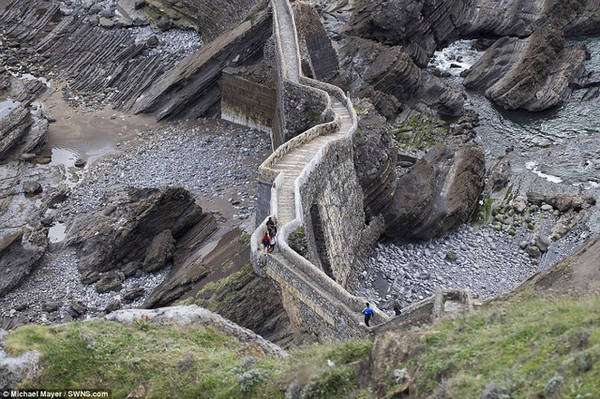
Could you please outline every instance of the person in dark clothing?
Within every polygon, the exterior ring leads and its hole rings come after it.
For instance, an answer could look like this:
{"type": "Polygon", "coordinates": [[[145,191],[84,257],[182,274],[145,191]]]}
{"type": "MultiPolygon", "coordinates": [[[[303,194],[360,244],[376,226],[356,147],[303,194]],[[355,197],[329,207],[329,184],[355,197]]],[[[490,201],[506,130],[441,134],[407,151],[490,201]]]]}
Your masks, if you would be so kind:
{"type": "Polygon", "coordinates": [[[366,303],[366,307],[362,312],[365,316],[365,323],[368,328],[369,326],[369,322],[374,312],[372,308],[370,308],[370,306],[368,302],[366,303]]]}
{"type": "Polygon", "coordinates": [[[271,238],[275,238],[275,237],[277,233],[277,229],[276,225],[272,219],[273,218],[269,217],[266,224],[268,233],[271,238]]]}

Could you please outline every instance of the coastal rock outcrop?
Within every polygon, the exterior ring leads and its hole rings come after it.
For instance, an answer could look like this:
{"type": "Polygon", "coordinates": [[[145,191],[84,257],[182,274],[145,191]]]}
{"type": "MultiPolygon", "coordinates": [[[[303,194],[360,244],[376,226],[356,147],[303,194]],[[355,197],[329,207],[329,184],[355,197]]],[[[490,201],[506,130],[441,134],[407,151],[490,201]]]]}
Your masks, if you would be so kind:
{"type": "Polygon", "coordinates": [[[303,69],[306,76],[311,76],[316,79],[321,80],[327,80],[332,78],[338,72],[338,62],[337,55],[316,10],[310,4],[301,2],[295,2],[293,6],[295,21],[298,32],[300,49],[303,65],[303,69]]]}
{"type": "Polygon", "coordinates": [[[23,103],[12,110],[5,116],[0,119],[0,160],[13,159],[17,159],[24,154],[29,154],[38,152],[46,141],[48,128],[48,121],[39,108],[30,107],[27,103],[23,103]]]}
{"type": "Polygon", "coordinates": [[[175,26],[185,29],[191,28],[199,31],[207,41],[212,40],[224,31],[232,28],[240,23],[246,18],[253,8],[263,1],[261,0],[230,0],[226,2],[216,2],[213,0],[146,0],[143,4],[135,5],[154,17],[158,16],[158,22],[163,21],[163,24],[170,23],[175,26]]]}
{"type": "Polygon", "coordinates": [[[141,189],[129,188],[124,191],[116,191],[106,194],[104,199],[105,207],[98,212],[80,216],[67,228],[66,244],[79,249],[79,269],[83,281],[88,283],[96,281],[100,278],[100,273],[118,269],[128,275],[143,267],[153,271],[163,266],[172,254],[171,238],[179,239],[200,223],[206,223],[208,231],[213,232],[215,225],[214,217],[203,212],[189,192],[181,188],[151,189],[141,189]]]}
{"type": "Polygon", "coordinates": [[[564,46],[564,40],[560,32],[555,29],[541,29],[525,39],[510,37],[501,38],[490,47],[477,63],[473,65],[466,75],[464,83],[467,88],[474,90],[482,90],[489,99],[506,109],[525,109],[529,111],[539,111],[553,107],[569,96],[572,92],[571,83],[578,80],[584,73],[583,63],[587,54],[584,46],[564,46]]]}
{"type": "Polygon", "coordinates": [[[29,110],[27,106],[21,105],[13,110],[6,116],[0,120],[0,160],[5,159],[16,145],[22,141],[26,133],[33,122],[29,110]]]}
{"type": "Polygon", "coordinates": [[[409,171],[398,179],[393,202],[384,215],[386,223],[386,235],[393,238],[428,239],[444,233],[467,221],[483,188],[483,179],[485,171],[485,159],[482,145],[473,140],[473,122],[469,113],[451,128],[451,136],[443,143],[439,143],[428,150],[423,158],[419,159],[409,171]]]}
{"type": "Polygon", "coordinates": [[[372,40],[353,37],[345,37],[340,43],[341,75],[337,83],[341,86],[346,88],[357,97],[370,97],[379,112],[388,118],[394,116],[402,105],[407,106],[414,106],[418,104],[423,104],[443,115],[456,116],[462,112],[464,99],[460,92],[451,88],[437,77],[421,69],[400,46],[389,46],[372,40]],[[386,98],[380,98],[382,93],[386,98]],[[395,100],[396,106],[393,106],[395,100]]]}
{"type": "Polygon", "coordinates": [[[137,99],[133,107],[134,112],[154,113],[158,120],[176,116],[186,111],[188,115],[195,116],[202,115],[218,103],[220,96],[218,84],[218,79],[223,68],[230,66],[238,66],[259,56],[265,43],[271,34],[271,18],[267,10],[261,10],[238,26],[222,34],[206,46],[186,58],[170,71],[152,83],[147,88],[137,99]]]}
{"type": "Polygon", "coordinates": [[[358,110],[358,128],[354,143],[354,162],[357,175],[364,194],[363,200],[367,217],[374,217],[382,213],[390,203],[396,188],[396,171],[397,151],[386,125],[386,119],[378,113],[371,102],[365,99],[353,101],[358,110]]]}
{"type": "Polygon", "coordinates": [[[532,32],[531,25],[542,12],[543,2],[539,1],[527,2],[508,0],[495,1],[485,0],[442,0],[431,3],[424,0],[414,1],[403,0],[379,1],[361,0],[356,7],[351,19],[346,27],[347,33],[395,45],[401,45],[419,66],[424,67],[435,50],[461,37],[483,34],[497,36],[526,36],[532,32]]]}
{"type": "Polygon", "coordinates": [[[30,273],[32,269],[45,252],[48,245],[48,240],[46,236],[46,232],[42,229],[35,229],[28,227],[16,230],[5,230],[0,233],[0,272],[3,276],[0,280],[0,296],[13,289],[19,284],[24,277],[30,273]]]}

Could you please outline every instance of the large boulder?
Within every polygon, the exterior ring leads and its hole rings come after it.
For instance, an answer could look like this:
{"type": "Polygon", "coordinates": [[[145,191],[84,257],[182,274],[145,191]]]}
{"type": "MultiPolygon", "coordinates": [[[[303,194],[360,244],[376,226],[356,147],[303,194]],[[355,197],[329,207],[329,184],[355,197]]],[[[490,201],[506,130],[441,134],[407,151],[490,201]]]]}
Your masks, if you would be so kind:
{"type": "Polygon", "coordinates": [[[147,269],[156,270],[158,264],[163,263],[172,256],[171,235],[176,239],[180,238],[194,226],[206,218],[212,218],[212,215],[204,214],[189,192],[181,188],[147,189],[128,188],[107,193],[104,199],[105,207],[97,212],[80,216],[68,227],[66,243],[79,249],[79,269],[84,277],[95,273],[108,271],[119,268],[129,269],[132,262],[144,262],[147,269]]]}
{"type": "MultiPolygon", "coordinates": [[[[393,202],[384,214],[386,225],[386,235],[395,238],[420,239],[429,239],[444,233],[467,221],[483,189],[483,179],[485,171],[485,159],[482,145],[474,141],[471,134],[460,134],[449,137],[446,142],[435,145],[405,174],[399,177],[393,202]]],[[[469,129],[460,123],[452,130],[455,134],[469,129]]]]}
{"type": "Polygon", "coordinates": [[[479,61],[471,67],[464,81],[465,86],[470,89],[485,91],[486,97],[506,109],[524,109],[530,111],[539,111],[551,108],[567,98],[572,93],[572,83],[578,81],[584,73],[583,63],[587,54],[584,46],[564,46],[564,39],[559,28],[540,28],[526,39],[502,37],[490,47],[479,61]]]}
{"type": "Polygon", "coordinates": [[[35,265],[45,252],[48,245],[46,233],[43,229],[32,229],[28,227],[23,229],[11,230],[0,232],[0,272],[3,276],[0,280],[0,296],[8,292],[17,286],[25,276],[29,274],[35,265]]]}

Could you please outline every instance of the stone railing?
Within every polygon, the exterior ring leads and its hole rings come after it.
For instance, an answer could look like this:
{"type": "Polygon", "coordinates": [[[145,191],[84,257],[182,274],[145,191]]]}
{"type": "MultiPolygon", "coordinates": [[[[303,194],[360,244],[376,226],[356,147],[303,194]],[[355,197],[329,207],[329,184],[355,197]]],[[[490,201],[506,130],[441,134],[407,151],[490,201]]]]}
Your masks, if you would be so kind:
{"type": "MultiPolygon", "coordinates": [[[[283,183],[283,175],[274,166],[288,153],[320,136],[343,132],[342,137],[328,141],[304,167],[300,175],[294,182],[294,197],[295,219],[279,228],[276,254],[261,253],[259,249],[261,237],[266,228],[266,219],[257,227],[251,238],[251,256],[256,271],[263,276],[271,273],[265,267],[278,268],[281,275],[289,276],[289,281],[279,281],[280,285],[291,285],[290,290],[331,326],[333,331],[342,332],[346,335],[361,334],[367,330],[360,323],[360,313],[366,300],[352,295],[319,268],[291,248],[288,243],[288,236],[304,224],[305,206],[312,198],[303,198],[303,187],[319,169],[327,157],[333,157],[340,153],[352,155],[352,141],[357,129],[357,116],[352,103],[339,87],[304,77],[301,72],[297,33],[292,10],[287,0],[272,0],[274,30],[278,60],[279,86],[283,87],[286,80],[313,90],[317,90],[327,97],[326,112],[332,113],[333,120],[313,127],[278,147],[263,163],[259,169],[259,178],[263,183],[268,182],[272,183],[270,202],[271,215],[277,217],[278,192],[283,183]],[[335,98],[344,105],[351,119],[351,126],[344,132],[340,131],[342,124],[340,116],[333,111],[331,97],[335,98]],[[286,13],[285,19],[292,22],[290,26],[284,28],[290,29],[295,43],[283,43],[280,22],[281,12],[286,13]],[[285,56],[284,44],[295,48],[295,57],[285,56]],[[289,62],[295,63],[296,67],[289,68],[289,62]]],[[[376,309],[374,322],[382,322],[389,319],[384,313],[376,309]]]]}

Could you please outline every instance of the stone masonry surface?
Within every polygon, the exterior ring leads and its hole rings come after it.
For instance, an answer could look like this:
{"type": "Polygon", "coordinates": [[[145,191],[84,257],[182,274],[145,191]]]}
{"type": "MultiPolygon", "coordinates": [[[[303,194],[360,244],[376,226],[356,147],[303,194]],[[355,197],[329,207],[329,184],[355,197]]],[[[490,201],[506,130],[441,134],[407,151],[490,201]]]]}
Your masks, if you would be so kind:
{"type": "MultiPolygon", "coordinates": [[[[278,224],[277,249],[270,254],[259,252],[259,240],[265,230],[266,220],[262,222],[252,236],[252,256],[256,271],[274,279],[282,289],[284,306],[295,326],[319,323],[320,327],[314,334],[326,336],[353,336],[367,331],[359,320],[364,300],[348,293],[344,288],[359,245],[366,245],[360,240],[372,230],[366,227],[361,191],[353,164],[352,139],[357,127],[356,114],[350,101],[339,88],[303,77],[300,72],[298,42],[292,10],[287,0],[272,0],[274,28],[278,57],[280,104],[286,93],[280,88],[304,86],[311,88],[310,94],[318,93],[326,102],[326,108],[319,119],[332,121],[316,125],[282,145],[260,166],[259,173],[262,183],[271,182],[270,209],[278,224]],[[305,229],[312,251],[311,262],[294,251],[287,244],[287,237],[300,227],[305,229]],[[320,259],[316,256],[311,210],[317,208],[323,237],[327,244],[327,254],[321,254],[320,259]],[[326,258],[332,267],[328,277],[319,261],[326,258]]],[[[375,321],[383,321],[388,318],[377,310],[375,321]]],[[[310,114],[304,117],[318,119],[310,114]]]]}

